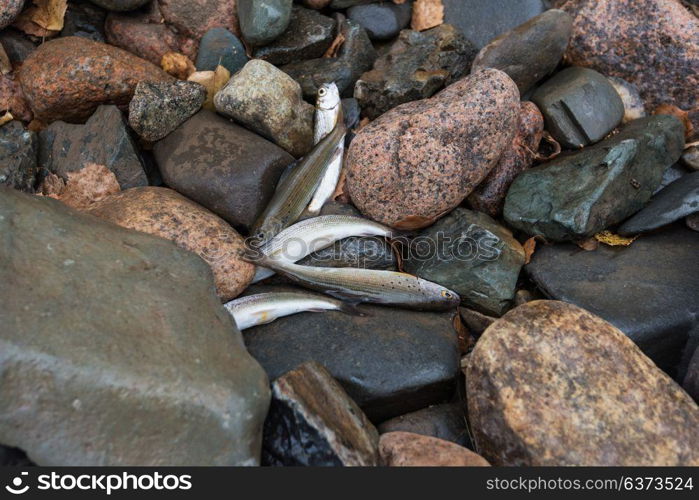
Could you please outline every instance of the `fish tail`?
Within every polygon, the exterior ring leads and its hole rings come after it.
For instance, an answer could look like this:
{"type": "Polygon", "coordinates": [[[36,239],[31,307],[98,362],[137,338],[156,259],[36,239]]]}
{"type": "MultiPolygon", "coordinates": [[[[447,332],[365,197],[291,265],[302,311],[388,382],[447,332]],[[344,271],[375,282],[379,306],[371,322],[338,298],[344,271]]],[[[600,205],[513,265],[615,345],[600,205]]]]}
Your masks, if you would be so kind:
{"type": "Polygon", "coordinates": [[[369,316],[369,314],[359,309],[357,305],[350,303],[346,302],[342,302],[340,309],[343,313],[354,316],[369,316]]]}
{"type": "Polygon", "coordinates": [[[241,258],[246,261],[263,267],[270,267],[272,260],[270,257],[263,253],[260,247],[253,245],[246,241],[242,250],[241,251],[241,258]]]}

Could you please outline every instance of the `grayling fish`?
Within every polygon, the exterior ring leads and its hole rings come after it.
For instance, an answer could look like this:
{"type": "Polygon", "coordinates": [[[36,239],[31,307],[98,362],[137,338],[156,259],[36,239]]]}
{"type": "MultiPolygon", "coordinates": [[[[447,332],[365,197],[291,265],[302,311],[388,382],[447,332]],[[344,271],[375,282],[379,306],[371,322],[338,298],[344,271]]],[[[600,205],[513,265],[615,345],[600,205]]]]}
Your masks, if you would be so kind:
{"type": "Polygon", "coordinates": [[[251,232],[260,245],[266,243],[285,228],[297,221],[311,200],[336,152],[337,146],[341,144],[346,131],[344,123],[340,119],[332,132],[319,143],[314,148],[307,156],[303,158],[281,183],[275,192],[271,200],[254,225],[251,232]]]}
{"type": "Polygon", "coordinates": [[[323,295],[300,291],[296,292],[273,292],[256,294],[236,299],[223,305],[233,317],[239,329],[243,330],[255,326],[272,322],[278,318],[303,312],[341,311],[349,314],[360,315],[359,311],[352,305],[323,295]]]}
{"type": "Polygon", "coordinates": [[[446,310],[454,308],[461,302],[458,294],[440,285],[405,273],[355,268],[331,268],[304,266],[275,260],[265,255],[257,249],[247,247],[245,253],[246,260],[271,269],[306,287],[317,290],[341,299],[356,303],[365,302],[394,305],[426,310],[446,310]]]}
{"type": "MultiPolygon", "coordinates": [[[[395,231],[381,224],[361,217],[341,215],[327,215],[303,220],[287,228],[262,247],[261,251],[273,259],[291,263],[297,262],[313,252],[326,248],[336,241],[352,236],[376,236],[390,238],[394,235],[395,231]]],[[[274,275],[274,271],[263,267],[258,267],[253,282],[254,283],[274,275]]]]}

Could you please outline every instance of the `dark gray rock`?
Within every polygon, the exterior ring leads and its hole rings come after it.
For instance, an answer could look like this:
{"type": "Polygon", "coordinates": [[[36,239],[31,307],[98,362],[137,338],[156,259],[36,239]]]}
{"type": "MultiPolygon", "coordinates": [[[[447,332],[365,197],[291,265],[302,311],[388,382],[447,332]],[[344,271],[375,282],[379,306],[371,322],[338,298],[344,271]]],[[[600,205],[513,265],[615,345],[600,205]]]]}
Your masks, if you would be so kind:
{"type": "Polygon", "coordinates": [[[666,169],[661,180],[660,184],[657,188],[653,193],[653,196],[657,195],[659,192],[680,178],[689,173],[689,171],[681,165],[681,162],[677,162],[666,169]]]}
{"type": "Polygon", "coordinates": [[[116,11],[126,11],[133,10],[142,6],[150,2],[152,0],[89,0],[93,3],[99,6],[109,10],[116,11]]]}
{"type": "Polygon", "coordinates": [[[182,81],[153,83],[149,82],[139,82],[129,106],[129,124],[143,139],[153,142],[157,141],[165,137],[200,109],[206,98],[207,92],[204,86],[194,82],[182,81]]]}
{"type": "Polygon", "coordinates": [[[685,221],[688,228],[694,231],[699,231],[699,214],[695,213],[686,218],[685,221]]]}
{"type": "Polygon", "coordinates": [[[525,270],[546,296],[575,304],[606,319],[626,334],[659,366],[672,374],[688,337],[688,332],[699,323],[699,281],[691,270],[699,269],[699,235],[678,223],[667,228],[641,237],[628,247],[609,247],[601,244],[595,251],[584,251],[571,244],[541,245],[534,254],[531,262],[525,270]]]}
{"type": "MultiPolygon", "coordinates": [[[[434,404],[445,402],[451,397],[459,370],[459,355],[456,334],[452,325],[452,314],[421,312],[377,306],[360,306],[367,316],[349,316],[341,312],[303,313],[285,317],[270,323],[245,330],[244,339],[249,352],[260,362],[272,380],[307,361],[321,362],[374,423],[434,404]]],[[[266,287],[255,287],[256,294],[270,290],[266,287]]]]}
{"type": "Polygon", "coordinates": [[[13,121],[0,127],[0,184],[24,191],[32,192],[36,181],[37,165],[38,140],[35,133],[25,129],[20,121],[13,121]]]}
{"type": "Polygon", "coordinates": [[[335,21],[329,17],[321,14],[314,10],[297,6],[293,6],[289,27],[281,36],[271,43],[255,50],[254,57],[265,60],[277,66],[287,64],[292,62],[318,58],[322,57],[330,46],[334,38],[335,21]]]}
{"type": "Polygon", "coordinates": [[[623,101],[614,87],[604,76],[591,69],[576,67],[570,67],[560,72],[540,86],[530,98],[538,106],[545,118],[546,128],[559,143],[568,148],[579,148],[600,141],[620,123],[625,113],[623,101]]]}
{"type": "Polygon", "coordinates": [[[213,71],[220,65],[228,69],[231,74],[235,73],[239,70],[247,63],[248,59],[245,48],[240,40],[232,33],[227,29],[220,27],[209,29],[201,39],[195,65],[198,71],[213,71]]]}
{"type": "Polygon", "coordinates": [[[335,10],[339,10],[353,7],[354,6],[374,3],[378,0],[332,0],[330,3],[330,8],[335,10]]]}
{"type": "Polygon", "coordinates": [[[25,0],[4,0],[0,8],[0,30],[3,29],[13,23],[16,18],[21,12],[25,4],[25,0]]]}
{"type": "Polygon", "coordinates": [[[100,42],[105,42],[105,32],[104,27],[107,14],[103,9],[90,3],[78,3],[70,2],[64,17],[64,26],[60,36],[79,36],[100,42]]]}
{"type": "Polygon", "coordinates": [[[289,27],[293,0],[237,0],[237,9],[241,32],[243,37],[248,44],[254,46],[261,46],[271,42],[280,36],[289,27]]]}
{"type": "Polygon", "coordinates": [[[668,115],[657,115],[630,122],[617,134],[596,145],[528,170],[518,176],[509,189],[504,205],[504,217],[510,225],[530,235],[540,234],[550,241],[583,239],[622,221],[645,205],[660,182],[664,171],[678,159],[684,145],[684,128],[679,120],[668,115]]]}
{"type": "Polygon", "coordinates": [[[142,161],[137,148],[129,133],[124,117],[117,107],[112,105],[103,105],[98,108],[84,125],[56,121],[40,133],[39,165],[48,171],[56,174],[66,180],[68,172],[80,170],[88,163],[102,164],[113,171],[122,189],[139,186],[144,186],[148,184],[142,161]]]}
{"type": "Polygon", "coordinates": [[[23,62],[36,48],[36,44],[34,43],[20,31],[13,28],[8,28],[0,31],[0,42],[2,45],[11,62],[14,64],[23,62]]]}
{"type": "Polygon", "coordinates": [[[410,22],[412,14],[412,1],[407,1],[402,4],[396,4],[389,2],[385,2],[354,6],[348,9],[347,14],[348,18],[356,22],[365,29],[369,37],[373,40],[389,40],[397,36],[400,31],[408,26],[410,22]]]}
{"type": "Polygon", "coordinates": [[[699,404],[699,348],[694,350],[694,354],[691,358],[682,385],[686,392],[699,404]]]}
{"type": "Polygon", "coordinates": [[[629,235],[646,232],[666,225],[699,211],[699,172],[693,172],[682,177],[672,183],[653,197],[650,203],[620,226],[617,232],[622,235],[629,235]]]}
{"type": "Polygon", "coordinates": [[[32,196],[0,186],[0,317],[12,328],[0,328],[0,378],[0,443],[25,450],[31,460],[43,466],[80,465],[149,466],[164,465],[255,465],[259,460],[263,420],[269,403],[268,381],[259,365],[246,353],[238,331],[216,295],[211,270],[204,260],[164,239],[130,230],[78,212],[53,199],[32,196]]]}
{"type": "Polygon", "coordinates": [[[378,432],[358,406],[323,366],[310,361],[283,375],[272,383],[272,400],[264,428],[262,465],[297,466],[376,466],[378,461],[378,432]]]}
{"type": "Polygon", "coordinates": [[[35,465],[31,462],[23,451],[19,449],[0,445],[0,466],[6,467],[4,466],[25,467],[35,465]]]}
{"type": "Polygon", "coordinates": [[[411,243],[411,251],[403,266],[406,271],[427,280],[438,283],[458,293],[463,304],[489,314],[499,316],[505,312],[514,298],[518,276],[525,259],[523,248],[507,229],[499,225],[488,215],[458,207],[451,213],[420,233],[411,243]]]}
{"type": "Polygon", "coordinates": [[[352,97],[355,83],[360,76],[371,68],[376,58],[376,52],[364,29],[349,19],[341,22],[340,30],[345,39],[338,52],[338,57],[313,59],[289,64],[280,68],[300,84],[305,98],[315,102],[318,87],[324,83],[335,82],[342,97],[352,97]]]}
{"type": "Polygon", "coordinates": [[[465,402],[458,402],[431,406],[420,410],[393,418],[380,424],[377,428],[381,434],[398,431],[407,432],[434,437],[455,443],[468,448],[473,448],[470,440],[466,423],[466,416],[464,410],[465,402]]]}
{"type": "Polygon", "coordinates": [[[272,143],[210,111],[201,110],[164,139],[156,144],[154,150],[156,160],[165,182],[170,187],[207,208],[238,228],[249,229],[272,196],[276,184],[285,166],[293,161],[293,157],[272,143]]]}
{"type": "Polygon", "coordinates": [[[438,91],[467,74],[476,53],[475,47],[453,26],[444,24],[422,32],[410,30],[403,30],[386,54],[377,59],[371,71],[364,73],[356,83],[354,93],[364,112],[369,118],[374,119],[389,110],[403,103],[430,97],[438,91]]]}
{"type": "Polygon", "coordinates": [[[499,69],[508,74],[516,82],[522,96],[540,80],[553,71],[561,60],[567,47],[572,30],[572,17],[567,13],[557,9],[552,9],[540,14],[514,29],[497,37],[482,49],[474,61],[472,70],[489,67],[499,69]]]}
{"type": "Polygon", "coordinates": [[[508,0],[442,0],[444,7],[444,23],[453,24],[463,32],[467,38],[480,49],[494,38],[520,25],[531,18],[540,14],[545,10],[542,0],[519,0],[515,2],[508,0]]]}

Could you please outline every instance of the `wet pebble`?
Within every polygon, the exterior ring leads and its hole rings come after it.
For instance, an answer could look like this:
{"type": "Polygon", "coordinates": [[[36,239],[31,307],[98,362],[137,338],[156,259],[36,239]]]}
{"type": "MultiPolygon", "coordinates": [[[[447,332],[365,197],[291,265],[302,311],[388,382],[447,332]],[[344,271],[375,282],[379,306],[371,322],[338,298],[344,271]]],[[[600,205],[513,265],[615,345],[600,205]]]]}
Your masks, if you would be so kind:
{"type": "Polygon", "coordinates": [[[381,436],[379,444],[379,451],[382,465],[392,467],[478,467],[491,465],[483,457],[468,449],[451,442],[436,438],[408,432],[389,432],[381,436]]]}
{"type": "Polygon", "coordinates": [[[151,0],[89,0],[93,3],[106,9],[114,11],[127,11],[135,9],[147,4],[151,0]]]}
{"type": "Polygon", "coordinates": [[[385,2],[354,6],[348,9],[347,14],[348,18],[356,22],[365,29],[372,40],[389,40],[397,36],[400,31],[408,26],[410,22],[412,13],[412,1],[406,1],[405,3],[399,4],[385,2]]]}
{"type": "Polygon", "coordinates": [[[37,163],[38,141],[35,133],[25,129],[19,121],[13,121],[0,127],[0,184],[24,191],[33,192],[37,173],[37,163]]]}
{"type": "Polygon", "coordinates": [[[229,70],[232,75],[244,66],[248,60],[243,44],[235,35],[225,28],[217,27],[209,30],[201,39],[195,65],[198,71],[214,71],[219,64],[229,70]]]}
{"type": "Polygon", "coordinates": [[[242,35],[246,42],[253,46],[261,46],[271,42],[280,36],[287,28],[290,22],[292,6],[292,0],[237,0],[238,14],[242,35]]]}
{"type": "Polygon", "coordinates": [[[387,420],[379,425],[378,429],[381,434],[399,431],[428,436],[455,443],[465,447],[472,446],[468,433],[464,408],[464,402],[460,402],[435,405],[387,420]]]}

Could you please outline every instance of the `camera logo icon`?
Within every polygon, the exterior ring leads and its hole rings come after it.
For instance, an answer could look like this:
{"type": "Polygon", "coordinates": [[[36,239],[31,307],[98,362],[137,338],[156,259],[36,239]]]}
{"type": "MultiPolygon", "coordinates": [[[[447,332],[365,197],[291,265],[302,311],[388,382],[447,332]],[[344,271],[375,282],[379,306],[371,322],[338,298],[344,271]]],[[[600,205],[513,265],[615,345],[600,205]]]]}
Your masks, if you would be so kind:
{"type": "Polygon", "coordinates": [[[28,472],[21,472],[20,476],[15,477],[12,481],[12,484],[5,486],[6,490],[11,493],[16,495],[20,495],[26,493],[29,489],[29,484],[22,487],[23,481],[23,476],[28,476],[28,472]]]}

